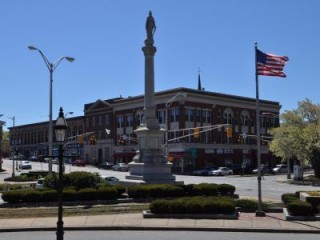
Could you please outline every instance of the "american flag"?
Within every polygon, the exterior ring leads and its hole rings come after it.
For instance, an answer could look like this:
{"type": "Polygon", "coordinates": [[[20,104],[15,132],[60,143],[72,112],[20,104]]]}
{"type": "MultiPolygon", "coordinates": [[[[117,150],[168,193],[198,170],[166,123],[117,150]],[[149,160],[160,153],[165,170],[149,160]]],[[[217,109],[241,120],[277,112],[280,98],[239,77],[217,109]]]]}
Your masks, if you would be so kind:
{"type": "Polygon", "coordinates": [[[284,56],[279,56],[272,54],[268,53],[264,53],[256,48],[256,69],[257,75],[271,76],[286,77],[285,72],[284,74],[283,69],[286,63],[289,59],[288,57],[284,56]]]}

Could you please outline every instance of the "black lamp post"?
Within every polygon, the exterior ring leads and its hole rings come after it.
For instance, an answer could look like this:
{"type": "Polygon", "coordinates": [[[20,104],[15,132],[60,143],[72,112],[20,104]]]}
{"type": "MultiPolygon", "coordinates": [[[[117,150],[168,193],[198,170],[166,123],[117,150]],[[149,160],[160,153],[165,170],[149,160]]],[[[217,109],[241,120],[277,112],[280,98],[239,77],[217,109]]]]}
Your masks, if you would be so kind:
{"type": "Polygon", "coordinates": [[[63,228],[63,200],[62,196],[63,186],[63,144],[65,140],[67,125],[64,115],[62,107],[60,107],[59,114],[59,115],[56,121],[55,128],[54,126],[56,137],[56,141],[59,142],[59,178],[57,191],[58,193],[58,213],[57,230],[56,234],[57,236],[57,240],[63,240],[64,233],[63,228]]]}

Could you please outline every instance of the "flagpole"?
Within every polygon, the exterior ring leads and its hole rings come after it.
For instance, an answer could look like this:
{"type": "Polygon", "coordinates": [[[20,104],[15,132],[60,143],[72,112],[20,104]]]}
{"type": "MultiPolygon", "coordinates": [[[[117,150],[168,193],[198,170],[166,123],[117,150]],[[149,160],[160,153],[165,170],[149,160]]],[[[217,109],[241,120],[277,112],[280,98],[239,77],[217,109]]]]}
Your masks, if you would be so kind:
{"type": "Polygon", "coordinates": [[[255,67],[256,87],[256,125],[257,145],[257,161],[258,175],[257,179],[258,185],[258,209],[256,212],[256,216],[259,217],[264,217],[265,213],[262,209],[262,203],[261,184],[261,145],[260,126],[260,110],[259,91],[259,82],[257,70],[257,43],[255,43],[255,67]]]}

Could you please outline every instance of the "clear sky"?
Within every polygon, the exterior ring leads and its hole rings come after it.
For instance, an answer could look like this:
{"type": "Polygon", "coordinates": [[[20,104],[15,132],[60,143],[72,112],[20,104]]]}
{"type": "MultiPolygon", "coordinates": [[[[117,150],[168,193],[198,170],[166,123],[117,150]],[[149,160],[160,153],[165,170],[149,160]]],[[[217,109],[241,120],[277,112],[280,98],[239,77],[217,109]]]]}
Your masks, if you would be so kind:
{"type": "MultiPolygon", "coordinates": [[[[298,101],[308,98],[319,104],[319,81],[318,77],[320,49],[320,1],[316,0],[189,0],[39,0],[1,0],[0,15],[0,70],[1,94],[0,113],[10,117],[15,116],[17,125],[48,121],[49,109],[49,72],[38,52],[28,50],[27,45],[33,45],[41,50],[52,64],[62,56],[70,56],[76,59],[72,64],[63,60],[54,72],[53,89],[53,119],[57,118],[60,105],[66,112],[73,111],[75,116],[83,115],[84,104],[120,96],[126,97],[144,94],[144,58],[142,50],[146,36],[145,23],[149,10],[153,12],[157,27],[154,38],[157,49],[155,57],[155,92],[178,87],[197,88],[198,68],[200,69],[202,87],[209,91],[255,98],[255,66],[254,43],[257,42],[260,51],[289,56],[289,61],[285,69],[288,78],[268,77],[260,76],[260,98],[279,102],[282,106],[281,111],[296,109],[298,101]]],[[[12,126],[12,121],[6,117],[1,117],[8,127],[12,126]]]]}

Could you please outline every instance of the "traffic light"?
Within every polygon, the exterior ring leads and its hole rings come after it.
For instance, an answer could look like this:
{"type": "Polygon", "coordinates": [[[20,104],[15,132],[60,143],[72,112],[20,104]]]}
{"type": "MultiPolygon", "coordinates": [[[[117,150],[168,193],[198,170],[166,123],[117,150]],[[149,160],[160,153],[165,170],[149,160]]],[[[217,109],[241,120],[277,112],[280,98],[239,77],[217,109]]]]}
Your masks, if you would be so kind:
{"type": "Polygon", "coordinates": [[[78,135],[77,138],[77,143],[79,144],[83,144],[83,135],[78,135]]]}
{"type": "Polygon", "coordinates": [[[232,127],[227,127],[226,131],[228,139],[229,138],[233,137],[232,136],[232,127]]]}
{"type": "Polygon", "coordinates": [[[238,134],[237,142],[238,144],[242,144],[243,142],[243,138],[241,134],[239,136],[238,134]]]}
{"type": "Polygon", "coordinates": [[[90,138],[89,142],[90,140],[90,145],[95,145],[96,143],[96,139],[94,135],[92,135],[91,134],[90,138]]]}
{"type": "Polygon", "coordinates": [[[200,135],[200,128],[196,127],[194,130],[194,137],[195,139],[199,139],[200,135]]]}
{"type": "Polygon", "coordinates": [[[118,141],[118,144],[121,145],[125,145],[125,141],[121,136],[118,141]]]}

